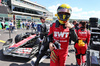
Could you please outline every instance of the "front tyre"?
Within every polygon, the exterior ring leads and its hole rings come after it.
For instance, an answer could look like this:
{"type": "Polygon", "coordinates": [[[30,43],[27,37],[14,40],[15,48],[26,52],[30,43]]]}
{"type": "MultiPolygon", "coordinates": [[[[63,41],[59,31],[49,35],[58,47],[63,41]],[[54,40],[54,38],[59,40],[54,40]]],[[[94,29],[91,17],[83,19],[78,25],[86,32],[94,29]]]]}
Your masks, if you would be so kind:
{"type": "Polygon", "coordinates": [[[15,39],[15,43],[17,43],[22,40],[22,35],[21,34],[19,35],[20,34],[16,35],[15,39]]]}

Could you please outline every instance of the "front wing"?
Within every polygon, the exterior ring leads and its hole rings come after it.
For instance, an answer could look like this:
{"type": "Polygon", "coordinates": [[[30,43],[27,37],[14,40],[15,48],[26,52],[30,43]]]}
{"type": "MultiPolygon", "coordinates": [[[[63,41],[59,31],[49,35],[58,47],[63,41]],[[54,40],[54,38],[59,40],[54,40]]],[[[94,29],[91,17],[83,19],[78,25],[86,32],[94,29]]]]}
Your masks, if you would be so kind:
{"type": "Polygon", "coordinates": [[[19,57],[29,58],[30,56],[30,54],[32,50],[32,48],[19,48],[11,52],[10,52],[13,48],[6,49],[8,48],[4,47],[3,49],[3,53],[4,55],[8,55],[12,56],[19,57]]]}

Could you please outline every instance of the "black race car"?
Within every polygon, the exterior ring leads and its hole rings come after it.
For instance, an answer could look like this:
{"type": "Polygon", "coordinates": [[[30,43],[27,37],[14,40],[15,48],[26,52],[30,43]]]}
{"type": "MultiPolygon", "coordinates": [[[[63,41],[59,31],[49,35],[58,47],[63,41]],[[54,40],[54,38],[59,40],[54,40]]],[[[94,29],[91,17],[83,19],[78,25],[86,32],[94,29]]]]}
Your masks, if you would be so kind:
{"type": "Polygon", "coordinates": [[[13,43],[13,39],[9,39],[5,42],[7,43],[4,43],[3,48],[3,54],[6,55],[15,56],[19,57],[30,58],[31,59],[34,55],[38,53],[39,49],[39,41],[37,41],[38,37],[37,34],[28,32],[27,32],[23,34],[20,34],[16,35],[15,39],[15,43],[13,43]]]}

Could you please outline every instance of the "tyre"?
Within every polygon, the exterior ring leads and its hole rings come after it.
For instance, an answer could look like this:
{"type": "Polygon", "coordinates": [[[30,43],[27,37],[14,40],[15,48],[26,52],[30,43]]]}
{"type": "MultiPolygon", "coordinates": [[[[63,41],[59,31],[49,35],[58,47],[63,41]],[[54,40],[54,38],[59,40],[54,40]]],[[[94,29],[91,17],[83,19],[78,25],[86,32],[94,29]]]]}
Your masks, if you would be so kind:
{"type": "Polygon", "coordinates": [[[22,36],[23,35],[20,34],[16,35],[15,39],[15,43],[17,43],[22,40],[22,36]]]}
{"type": "Polygon", "coordinates": [[[90,19],[89,17],[90,27],[97,27],[98,25],[98,18],[92,17],[90,19]]]}
{"type": "Polygon", "coordinates": [[[93,27],[97,27],[98,25],[98,23],[96,22],[90,22],[90,26],[93,27]]]}
{"type": "Polygon", "coordinates": [[[93,18],[92,16],[89,20],[89,22],[98,22],[98,18],[93,18]]]}

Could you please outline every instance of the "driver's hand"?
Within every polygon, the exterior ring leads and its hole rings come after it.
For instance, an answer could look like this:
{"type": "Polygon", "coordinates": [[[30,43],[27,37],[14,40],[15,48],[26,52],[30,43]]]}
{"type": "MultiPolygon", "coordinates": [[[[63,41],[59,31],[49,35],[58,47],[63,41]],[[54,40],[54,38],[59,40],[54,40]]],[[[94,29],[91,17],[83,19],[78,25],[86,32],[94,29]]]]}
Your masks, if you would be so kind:
{"type": "Polygon", "coordinates": [[[70,30],[72,27],[72,25],[68,22],[66,22],[65,25],[66,28],[67,26],[70,30]]]}
{"type": "Polygon", "coordinates": [[[49,44],[49,48],[52,52],[55,48],[54,46],[53,48],[53,43],[51,41],[49,44]]]}

